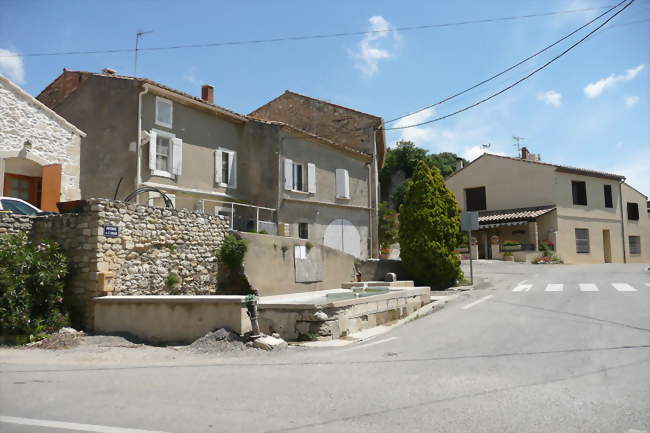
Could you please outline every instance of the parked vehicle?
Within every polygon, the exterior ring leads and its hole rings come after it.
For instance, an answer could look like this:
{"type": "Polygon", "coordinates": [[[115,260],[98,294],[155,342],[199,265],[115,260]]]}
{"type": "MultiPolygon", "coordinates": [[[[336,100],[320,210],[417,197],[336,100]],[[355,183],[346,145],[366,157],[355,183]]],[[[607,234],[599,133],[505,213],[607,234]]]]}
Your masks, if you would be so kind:
{"type": "Polygon", "coordinates": [[[9,213],[25,215],[37,215],[44,214],[45,212],[25,201],[17,198],[11,197],[0,197],[0,213],[9,213]]]}

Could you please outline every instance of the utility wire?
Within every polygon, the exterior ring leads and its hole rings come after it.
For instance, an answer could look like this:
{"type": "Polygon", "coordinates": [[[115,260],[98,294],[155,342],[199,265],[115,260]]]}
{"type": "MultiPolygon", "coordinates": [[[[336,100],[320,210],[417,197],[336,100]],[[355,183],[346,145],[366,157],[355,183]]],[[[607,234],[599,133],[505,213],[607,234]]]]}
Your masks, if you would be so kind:
{"type": "Polygon", "coordinates": [[[392,130],[405,129],[424,125],[442,120],[453,116],[468,110],[492,99],[497,96],[506,92],[537,73],[548,66],[580,44],[604,26],[631,5],[636,0],[629,0],[629,2],[622,8],[578,41],[544,64],[517,81],[501,90],[481,100],[463,108],[449,114],[426,121],[415,124],[397,127],[385,128],[379,128],[377,129],[392,130]]]}
{"type": "Polygon", "coordinates": [[[628,0],[622,0],[621,2],[607,10],[607,11],[596,17],[586,23],[563,37],[555,42],[547,46],[506,69],[484,80],[477,83],[472,86],[425,107],[401,116],[385,121],[385,123],[390,123],[423,111],[434,107],[449,101],[474,89],[492,80],[501,76],[523,64],[543,53],[562,42],[609,13],[628,0]]]}
{"type": "MultiPolygon", "coordinates": [[[[554,11],[541,13],[490,18],[424,25],[410,26],[367,31],[361,31],[294,36],[265,39],[232,41],[207,43],[163,46],[157,47],[139,48],[138,51],[157,51],[196,48],[202,48],[259,44],[292,41],[333,38],[364,35],[374,35],[399,31],[410,31],[437,28],[489,23],[551,16],[606,9],[612,6],[607,6],[554,11]]],[[[92,54],[121,53],[135,52],[135,48],[112,49],[77,51],[53,52],[41,52],[22,54],[18,53],[0,56],[1,57],[33,57],[92,54]]]]}

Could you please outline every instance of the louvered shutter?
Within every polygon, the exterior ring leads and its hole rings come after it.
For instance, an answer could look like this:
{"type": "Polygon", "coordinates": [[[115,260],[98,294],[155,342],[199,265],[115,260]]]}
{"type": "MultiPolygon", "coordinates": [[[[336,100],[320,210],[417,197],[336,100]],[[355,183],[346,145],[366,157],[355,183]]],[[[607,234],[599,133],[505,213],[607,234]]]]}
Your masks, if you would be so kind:
{"type": "Polygon", "coordinates": [[[285,157],[284,164],[284,181],[285,189],[288,190],[292,190],[293,188],[293,164],[291,159],[286,159],[285,157]]]}
{"type": "Polygon", "coordinates": [[[349,189],[349,176],[347,170],[343,169],[336,169],[336,198],[350,198],[349,189]]]}
{"type": "Polygon", "coordinates": [[[215,167],[215,184],[219,184],[223,183],[222,176],[222,167],[221,163],[222,159],[222,151],[220,150],[216,150],[215,153],[215,157],[214,161],[215,167]]]}
{"type": "Polygon", "coordinates": [[[182,174],[182,145],[183,141],[179,138],[173,138],[173,153],[172,158],[173,170],[173,174],[178,176],[182,174]]]}
{"type": "Polygon", "coordinates": [[[152,171],[156,169],[156,155],[157,137],[157,133],[153,131],[149,132],[149,167],[152,171]]]}
{"type": "Polygon", "coordinates": [[[308,192],[314,194],[316,193],[316,167],[314,163],[309,163],[307,164],[308,184],[308,192]]]}
{"type": "Polygon", "coordinates": [[[228,152],[229,175],[228,184],[230,188],[236,188],[237,184],[237,158],[235,152],[228,152]]]}

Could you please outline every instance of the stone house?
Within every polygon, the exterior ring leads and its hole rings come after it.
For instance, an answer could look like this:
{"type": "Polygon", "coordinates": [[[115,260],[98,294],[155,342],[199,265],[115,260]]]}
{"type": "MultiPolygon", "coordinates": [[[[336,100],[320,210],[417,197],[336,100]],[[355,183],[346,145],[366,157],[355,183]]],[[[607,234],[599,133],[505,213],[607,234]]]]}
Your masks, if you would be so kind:
{"type": "Polygon", "coordinates": [[[521,246],[513,253],[516,260],[527,261],[539,256],[539,243],[548,240],[564,263],[622,263],[650,261],[650,219],[644,211],[647,197],[627,184],[624,176],[579,168],[541,162],[538,157],[522,147],[520,158],[500,156],[486,153],[448,177],[445,183],[455,195],[462,211],[478,211],[480,229],[475,235],[478,241],[479,258],[501,258],[505,249],[502,243],[507,240],[519,242],[521,246]]]}
{"type": "Polygon", "coordinates": [[[0,185],[1,195],[20,198],[46,211],[57,211],[56,203],[60,201],[78,200],[80,196],[79,177],[80,145],[85,133],[30,95],[6,78],[0,75],[0,185]]]}
{"type": "MultiPolygon", "coordinates": [[[[361,258],[377,256],[376,192],[377,188],[377,159],[369,144],[353,145],[339,136],[319,134],[289,122],[239,114],[215,104],[212,86],[202,86],[200,98],[147,79],[117,75],[114,71],[106,69],[101,73],[66,70],[41,92],[38,99],[62,116],[85,130],[88,134],[82,146],[80,178],[81,198],[120,198],[141,187],[157,188],[169,196],[177,208],[195,210],[229,216],[233,228],[245,231],[261,230],[306,239],[342,250],[361,258]]],[[[163,205],[158,193],[150,192],[137,198],[139,202],[163,205]]]]}

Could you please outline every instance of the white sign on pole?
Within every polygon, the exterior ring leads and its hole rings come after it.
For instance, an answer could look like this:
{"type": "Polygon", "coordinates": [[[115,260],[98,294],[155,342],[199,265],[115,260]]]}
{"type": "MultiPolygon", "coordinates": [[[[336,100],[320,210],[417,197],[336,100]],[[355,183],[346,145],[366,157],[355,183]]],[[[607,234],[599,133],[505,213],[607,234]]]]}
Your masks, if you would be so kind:
{"type": "Polygon", "coordinates": [[[478,213],[479,212],[474,211],[470,212],[461,212],[461,231],[475,231],[479,230],[478,213]]]}

